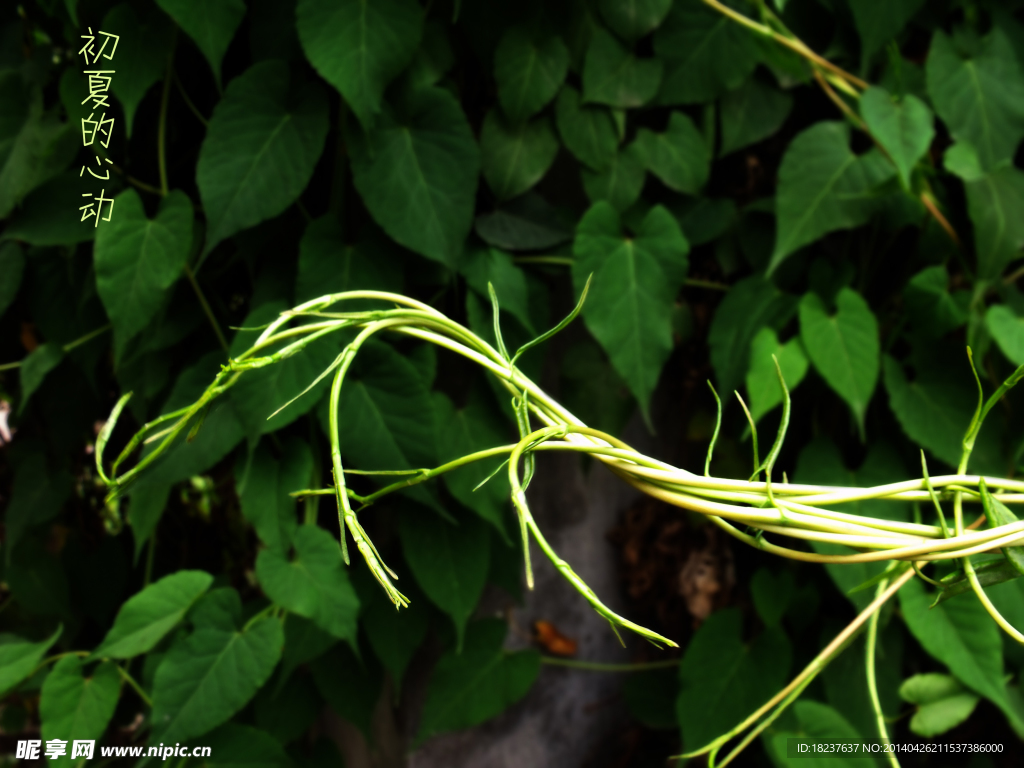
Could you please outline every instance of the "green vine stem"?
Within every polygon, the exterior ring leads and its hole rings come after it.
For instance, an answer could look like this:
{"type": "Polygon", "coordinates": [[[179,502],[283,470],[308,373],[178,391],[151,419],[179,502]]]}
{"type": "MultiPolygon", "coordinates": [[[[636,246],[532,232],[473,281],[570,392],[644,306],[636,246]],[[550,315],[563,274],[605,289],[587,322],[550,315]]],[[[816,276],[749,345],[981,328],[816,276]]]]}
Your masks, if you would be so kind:
{"type": "MultiPolygon", "coordinates": [[[[333,376],[329,399],[329,427],[332,487],[301,490],[292,496],[336,496],[343,556],[348,564],[348,535],[388,597],[399,608],[409,601],[393,584],[395,578],[360,523],[359,514],[385,496],[480,461],[506,455],[513,504],[520,523],[527,585],[533,587],[530,538],[554,567],[614,630],[625,628],[659,646],[676,643],[613,612],[554,550],[531,514],[526,489],[532,475],[532,459],[539,451],[566,450],[589,454],[639,491],[676,506],[706,515],[710,521],[744,543],[770,553],[808,562],[835,563],[895,561],[879,581],[875,600],[794,680],[746,721],[693,755],[710,753],[711,763],[726,742],[754,726],[721,764],[726,765],[782,712],[870,619],[867,663],[872,670],[878,609],[929,560],[961,559],[971,586],[999,625],[1021,643],[1024,636],[1002,618],[985,595],[968,557],[1024,540],[1024,520],[977,530],[963,524],[963,503],[981,503],[982,487],[991,488],[991,496],[1006,504],[1024,504],[1024,481],[965,474],[969,454],[986,415],[1007,390],[1024,377],[1023,365],[985,402],[982,396],[964,439],[964,454],[956,474],[931,477],[922,463],[923,478],[868,488],[830,487],[772,481],[772,467],[785,439],[790,400],[781,369],[777,369],[784,405],[784,419],[765,461],[755,460],[755,474],[748,480],[717,478],[691,472],[642,454],[615,437],[585,425],[514,366],[519,356],[563,327],[579,313],[582,301],[564,321],[511,355],[502,342],[500,326],[495,322],[497,349],[463,326],[422,302],[391,292],[351,291],[322,297],[281,313],[241,355],[229,361],[194,404],[153,420],[134,435],[106,474],[103,467],[103,451],[130,393],[122,397],[97,440],[95,452],[99,476],[110,488],[108,499],[116,498],[137,476],[158,460],[184,430],[197,422],[205,408],[250,370],[271,366],[302,352],[313,341],[348,328],[359,333],[301,394],[273,412],[277,414],[326,377],[333,376]],[[362,345],[382,331],[417,339],[454,352],[487,369],[515,399],[519,442],[474,452],[434,468],[381,472],[345,469],[341,457],[340,394],[347,374],[362,345]],[[940,525],[875,518],[838,511],[833,507],[868,499],[934,503],[940,525]],[[852,554],[828,555],[777,544],[767,536],[840,544],[860,550],[852,554]],[[348,489],[345,474],[393,475],[397,480],[365,497],[348,489]],[[393,308],[354,312],[328,311],[335,303],[370,299],[393,308]],[[941,500],[954,502],[955,526],[951,532],[941,513],[941,500]],[[120,474],[117,468],[142,446],[144,453],[133,468],[120,474]]],[[[495,316],[500,315],[496,298],[492,297],[495,316]]]]}

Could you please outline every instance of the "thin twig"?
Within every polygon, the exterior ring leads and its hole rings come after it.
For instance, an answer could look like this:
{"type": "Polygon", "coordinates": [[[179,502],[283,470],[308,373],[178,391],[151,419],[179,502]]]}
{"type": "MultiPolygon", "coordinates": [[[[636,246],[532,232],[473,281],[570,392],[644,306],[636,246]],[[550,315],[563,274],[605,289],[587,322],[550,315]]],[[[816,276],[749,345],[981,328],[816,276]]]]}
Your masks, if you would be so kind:
{"type": "Polygon", "coordinates": [[[176,71],[172,69],[172,76],[180,94],[188,107],[194,115],[204,126],[208,128],[209,122],[197,108],[189,97],[176,71]]]}
{"type": "MultiPolygon", "coordinates": [[[[66,353],[98,336],[112,328],[112,324],[109,323],[84,335],[63,346],[62,350],[66,353]]],[[[0,365],[0,372],[4,371],[17,369],[23,365],[24,360],[0,365]]]]}

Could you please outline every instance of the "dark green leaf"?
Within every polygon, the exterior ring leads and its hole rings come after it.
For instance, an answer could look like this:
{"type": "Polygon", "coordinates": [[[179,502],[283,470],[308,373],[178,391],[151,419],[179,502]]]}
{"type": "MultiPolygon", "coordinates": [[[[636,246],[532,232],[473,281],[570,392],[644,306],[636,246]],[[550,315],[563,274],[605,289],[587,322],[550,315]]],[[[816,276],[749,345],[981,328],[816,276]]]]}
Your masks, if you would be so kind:
{"type": "Polygon", "coordinates": [[[657,93],[662,74],[662,62],[657,59],[640,59],[635,56],[609,33],[600,27],[596,27],[592,34],[585,61],[583,73],[583,99],[585,103],[601,103],[612,107],[627,108],[639,107],[652,100],[657,93]]]}
{"type": "Polygon", "coordinates": [[[475,231],[488,244],[510,251],[526,251],[550,248],[572,239],[572,230],[554,208],[538,195],[529,192],[506,203],[493,212],[479,216],[476,220],[475,231]]]}
{"type": "Polygon", "coordinates": [[[954,599],[930,608],[931,597],[919,579],[913,579],[899,591],[900,603],[906,623],[911,632],[929,654],[947,666],[951,673],[968,688],[991,701],[1002,710],[1017,731],[1024,725],[1019,715],[1010,704],[1003,678],[1002,642],[999,628],[989,617],[980,602],[971,598],[954,599]]]}
{"type": "Polygon", "coordinates": [[[59,626],[49,638],[39,642],[32,642],[10,634],[0,635],[0,695],[5,695],[34,671],[48,650],[61,634],[63,628],[59,626]]]}
{"type": "Polygon", "coordinates": [[[0,318],[14,300],[20,287],[25,263],[24,253],[21,246],[15,242],[0,243],[0,318]]]}
{"type": "Polygon", "coordinates": [[[629,675],[623,686],[623,696],[631,716],[648,728],[656,729],[675,730],[678,726],[675,715],[675,703],[679,694],[679,676],[671,668],[666,670],[651,670],[629,675]]]}
{"type": "Polygon", "coordinates": [[[356,130],[347,131],[354,183],[375,220],[394,240],[411,249],[449,266],[454,265],[471,226],[480,161],[480,153],[459,103],[449,92],[438,88],[425,88],[410,94],[398,112],[386,109],[378,119],[373,130],[364,135],[356,130]]]}
{"type": "MultiPolygon", "coordinates": [[[[326,294],[357,290],[401,291],[402,282],[394,254],[397,248],[374,227],[367,227],[357,245],[353,246],[344,244],[341,226],[335,216],[328,214],[309,223],[299,245],[298,273],[296,278],[295,303],[299,304],[326,294]]],[[[357,305],[351,301],[338,305],[342,311],[353,311],[357,305]]]]}
{"type": "Polygon", "coordinates": [[[559,148],[559,143],[549,120],[546,116],[516,124],[510,124],[494,109],[486,114],[481,131],[480,143],[482,172],[490,188],[500,200],[518,196],[538,183],[553,163],[559,148]]]}
{"type": "Polygon", "coordinates": [[[924,4],[925,0],[849,0],[857,30],[861,39],[862,53],[862,61],[868,61],[902,30],[906,24],[924,4]]]}
{"type": "MultiPolygon", "coordinates": [[[[372,342],[364,345],[353,363],[349,378],[342,389],[339,413],[342,452],[358,469],[392,471],[436,466],[436,450],[434,440],[434,418],[431,401],[427,388],[412,363],[383,342],[372,342]]],[[[403,492],[416,500],[439,509],[432,490],[427,485],[417,485],[403,492]]],[[[321,422],[327,432],[327,408],[321,409],[321,422]]],[[[388,484],[395,479],[384,476],[376,479],[381,484],[388,484]]]]}
{"type": "Polygon", "coordinates": [[[758,58],[758,48],[751,32],[699,0],[676,0],[669,14],[654,36],[654,50],[665,62],[665,70],[659,100],[663,104],[689,104],[710,101],[728,90],[736,88],[755,68],[758,58]]]}
{"type": "Polygon", "coordinates": [[[18,413],[22,413],[34,393],[42,384],[47,375],[62,362],[65,356],[62,345],[52,342],[48,342],[37,347],[22,361],[19,373],[21,389],[21,398],[18,413]]]}
{"type": "Polygon", "coordinates": [[[37,86],[26,86],[17,70],[4,68],[0,73],[0,111],[4,116],[0,122],[0,219],[9,216],[15,205],[36,188],[65,169],[76,153],[82,139],[79,126],[59,121],[56,109],[44,112],[42,90],[37,86]]]}
{"type": "Polygon", "coordinates": [[[636,408],[636,403],[624,381],[609,362],[599,346],[588,340],[571,346],[561,358],[560,372],[562,377],[560,389],[560,401],[587,425],[611,434],[620,434],[636,408]]]}
{"type": "Polygon", "coordinates": [[[497,715],[524,697],[530,690],[540,671],[540,656],[534,649],[509,653],[501,647],[508,627],[502,620],[485,619],[469,625],[461,652],[451,649],[443,655],[433,670],[417,735],[418,742],[442,731],[466,728],[483,722],[497,715]]]}
{"type": "Polygon", "coordinates": [[[756,77],[750,77],[739,88],[726,94],[721,101],[722,138],[718,156],[722,157],[769,137],[779,130],[792,110],[793,98],[789,93],[766,84],[756,77]]]}
{"type": "Polygon", "coordinates": [[[439,21],[429,21],[424,27],[422,39],[412,63],[406,71],[405,78],[410,88],[421,88],[436,85],[455,64],[455,55],[452,49],[444,26],[439,21]]]}
{"type": "Polygon", "coordinates": [[[69,473],[52,471],[47,464],[45,454],[33,453],[24,460],[15,473],[10,499],[5,515],[5,539],[4,543],[5,561],[9,563],[13,552],[25,531],[30,527],[48,522],[57,516],[74,487],[74,479],[69,473]]]}
{"type": "Polygon", "coordinates": [[[946,124],[955,139],[968,142],[976,147],[983,170],[992,170],[1001,161],[1012,157],[1024,133],[1024,72],[1009,40],[999,27],[993,27],[974,55],[967,55],[957,47],[956,40],[940,29],[936,30],[926,62],[928,91],[936,111],[946,124]]]}
{"type": "Polygon", "coordinates": [[[508,254],[496,249],[476,248],[467,251],[467,255],[460,265],[460,271],[466,278],[467,283],[483,300],[490,301],[488,283],[493,284],[501,309],[512,315],[531,333],[536,333],[529,311],[529,299],[526,277],[522,269],[516,266],[508,254]]]}
{"type": "Polygon", "coordinates": [[[794,587],[793,575],[791,571],[783,571],[777,575],[766,568],[760,568],[753,576],[750,583],[751,596],[759,616],[767,627],[778,627],[793,597],[794,587]]]}
{"type": "Polygon", "coordinates": [[[687,273],[689,246],[674,217],[659,205],[649,212],[634,237],[626,237],[622,231],[619,215],[608,202],[595,203],[580,222],[574,247],[573,280],[577,296],[581,294],[589,276],[593,273],[588,300],[582,311],[587,326],[608,353],[614,367],[624,378],[646,414],[650,399],[672,347],[671,315],[673,303],[687,273]]]}
{"type": "Polygon", "coordinates": [[[235,472],[237,491],[242,513],[254,528],[261,541],[275,552],[283,552],[289,547],[298,524],[295,513],[296,501],[289,493],[309,487],[312,475],[313,459],[309,445],[291,435],[284,442],[279,460],[264,441],[253,454],[240,456],[235,472]]]}
{"type": "Polygon", "coordinates": [[[472,615],[485,585],[488,570],[490,539],[487,525],[478,516],[465,514],[457,516],[457,526],[447,522],[419,507],[406,507],[400,516],[399,532],[405,558],[419,585],[434,604],[450,616],[454,622],[460,648],[468,618],[472,615]]]}
{"type": "MultiPolygon", "coordinates": [[[[71,213],[80,210],[80,206],[94,204],[101,193],[107,201],[122,187],[113,175],[109,186],[98,192],[76,173],[67,172],[41,185],[25,198],[19,210],[12,215],[7,226],[0,235],[0,239],[17,239],[36,246],[70,245],[91,240],[96,236],[99,224],[105,225],[110,222],[100,222],[92,217],[84,221],[79,214],[71,213]],[[83,198],[84,193],[92,193],[95,197],[87,199],[83,198]]],[[[113,215],[106,201],[100,216],[113,215]]]]}
{"type": "Polygon", "coordinates": [[[42,686],[39,707],[41,723],[41,736],[43,740],[59,739],[67,742],[66,754],[51,764],[61,766],[74,765],[81,761],[71,759],[72,745],[75,740],[97,740],[102,737],[114,713],[119,697],[121,680],[115,663],[108,661],[97,666],[87,678],[84,674],[84,661],[71,654],[59,660],[46,678],[42,686]]]}
{"type": "Polygon", "coordinates": [[[117,214],[97,232],[94,250],[97,290],[121,344],[143,330],[158,313],[168,292],[182,274],[192,243],[193,209],[188,197],[177,189],[161,200],[157,215],[152,219],[147,218],[140,197],[134,189],[129,189],[114,198],[117,214]]]}
{"type": "Polygon", "coordinates": [[[509,28],[502,37],[494,55],[494,73],[498,89],[498,97],[505,115],[514,123],[522,122],[537,112],[553,98],[565,79],[569,62],[569,52],[562,40],[556,36],[543,36],[523,26],[509,28]]]}
{"type": "Polygon", "coordinates": [[[291,761],[279,742],[262,730],[251,726],[234,723],[228,723],[204,737],[202,744],[210,749],[210,755],[204,758],[202,764],[207,768],[289,768],[291,761]]]}
{"type": "Polygon", "coordinates": [[[907,94],[898,101],[883,88],[871,87],[861,96],[860,105],[861,114],[872,135],[881,145],[895,165],[905,187],[909,188],[911,173],[918,161],[927,153],[935,134],[933,125],[934,117],[926,104],[915,96],[907,94]]]}
{"type": "Polygon", "coordinates": [[[706,183],[710,169],[710,152],[702,136],[690,118],[681,112],[673,111],[667,128],[664,133],[657,134],[643,128],[638,131],[637,142],[646,155],[647,168],[672,190],[695,195],[706,183]]]}
{"type": "Polygon", "coordinates": [[[598,7],[605,21],[614,32],[628,42],[634,41],[650,33],[662,22],[672,6],[672,0],[599,0],[598,7]]]}
{"type": "Polygon", "coordinates": [[[876,206],[876,199],[871,192],[894,174],[894,167],[878,152],[873,150],[859,157],[849,149],[849,126],[845,123],[822,121],[803,131],[789,144],[779,171],[779,184],[776,204],[778,219],[777,236],[769,272],[778,267],[791,253],[832,231],[853,228],[867,222],[876,206]]]}
{"type": "MultiPolygon", "coordinates": [[[[959,464],[963,438],[971,419],[977,399],[977,390],[969,378],[969,373],[953,378],[946,372],[929,367],[917,371],[914,380],[909,382],[900,364],[889,355],[883,355],[883,377],[891,408],[908,437],[953,468],[959,464]]],[[[1005,472],[1005,460],[1000,449],[993,422],[988,421],[979,435],[968,467],[970,471],[998,474],[1005,472]]]]}
{"type": "Polygon", "coordinates": [[[426,637],[429,627],[431,614],[428,602],[413,582],[403,584],[402,591],[410,600],[409,606],[401,610],[396,610],[367,569],[353,570],[352,577],[361,604],[360,625],[365,631],[374,654],[391,676],[397,698],[406,668],[426,637]]]}
{"type": "Polygon", "coordinates": [[[371,128],[381,108],[385,87],[411,62],[419,44],[423,29],[424,12],[414,0],[379,0],[369,3],[352,0],[299,0],[296,14],[299,36],[306,55],[310,62],[324,78],[338,89],[365,129],[371,128]]]}
{"type": "Polygon", "coordinates": [[[169,632],[176,627],[195,602],[208,590],[214,578],[204,571],[183,570],[164,577],[127,600],[121,607],[110,630],[93,655],[94,658],[130,658],[149,651],[169,632]]]}
{"type": "MultiPolygon", "coordinates": [[[[788,765],[791,761],[788,757],[787,747],[791,738],[821,740],[827,743],[831,740],[848,739],[858,739],[860,735],[847,720],[833,708],[819,702],[810,700],[798,700],[793,707],[793,715],[796,720],[796,727],[792,730],[778,730],[763,737],[777,766],[788,765]]],[[[825,758],[813,757],[805,758],[801,764],[807,768],[841,768],[877,765],[873,757],[853,757],[846,754],[830,754],[825,758]]]]}
{"type": "MultiPolygon", "coordinates": [[[[294,614],[288,614],[285,618],[285,644],[281,671],[278,676],[279,683],[285,682],[296,668],[302,664],[315,660],[340,641],[319,628],[314,622],[294,614]]],[[[394,611],[394,606],[386,600],[389,607],[394,611]]],[[[374,587],[380,592],[375,582],[374,587]]]]}
{"type": "Polygon", "coordinates": [[[372,657],[364,654],[361,661],[347,645],[339,644],[328,653],[321,656],[310,665],[314,681],[323,698],[335,712],[359,728],[365,737],[370,738],[371,717],[377,704],[383,682],[382,670],[372,657]]]}
{"type": "Polygon", "coordinates": [[[5,578],[14,599],[23,610],[34,615],[59,617],[65,620],[71,614],[70,595],[67,575],[59,559],[46,546],[39,536],[24,538],[20,547],[12,555],[5,578]]]}
{"type": "MultiPolygon", "coordinates": [[[[165,75],[173,39],[173,26],[164,14],[158,12],[146,14],[141,18],[132,4],[121,3],[110,10],[104,18],[102,30],[120,36],[116,50],[117,77],[111,77],[111,89],[122,105],[126,121],[125,134],[130,140],[135,113],[139,104],[150,88],[165,75]]],[[[210,62],[216,72],[219,68],[219,57],[216,67],[210,62]]],[[[212,6],[219,3],[208,3],[212,6]]]]}
{"type": "MultiPolygon", "coordinates": [[[[434,393],[435,415],[437,426],[438,458],[440,462],[452,461],[470,453],[509,444],[511,441],[500,420],[494,418],[481,397],[473,395],[464,408],[457,410],[444,393],[434,393]]],[[[484,461],[477,461],[443,475],[447,488],[458,501],[492,524],[507,539],[504,523],[505,510],[510,506],[510,490],[506,472],[499,471],[481,487],[476,487],[491,475],[508,455],[484,461]]]]}
{"type": "Polygon", "coordinates": [[[253,702],[256,723],[260,728],[282,744],[286,744],[299,738],[306,732],[322,713],[324,703],[310,675],[292,675],[284,684],[275,689],[268,685],[260,690],[253,702]]]}
{"type": "Polygon", "coordinates": [[[680,692],[676,707],[677,716],[683,735],[683,744],[686,751],[699,748],[729,730],[766,701],[782,687],[788,675],[792,652],[785,634],[778,628],[764,630],[751,644],[745,644],[741,639],[742,615],[736,608],[716,611],[704,622],[687,647],[679,667],[680,692]]]}
{"type": "Polygon", "coordinates": [[[933,338],[939,338],[954,329],[964,325],[968,318],[967,305],[971,295],[965,291],[958,291],[952,294],[948,293],[949,275],[945,266],[940,265],[926,268],[912,277],[904,288],[903,294],[907,307],[909,317],[915,329],[933,338]]]}
{"type": "Polygon", "coordinates": [[[278,215],[296,200],[308,184],[323,148],[328,126],[327,100],[322,88],[312,82],[298,83],[290,76],[288,65],[279,59],[256,63],[229,83],[224,95],[215,108],[200,150],[196,171],[196,180],[208,221],[204,253],[209,253],[218,242],[236,233],[278,215]]]}
{"type": "Polygon", "coordinates": [[[815,292],[809,292],[801,299],[799,312],[802,341],[810,359],[817,370],[833,390],[845,400],[853,412],[862,434],[867,407],[877,383],[880,361],[880,346],[877,320],[865,300],[851,288],[843,288],[835,298],[836,313],[832,316],[821,299],[815,292]]]}
{"type": "Polygon", "coordinates": [[[271,549],[261,550],[256,563],[256,575],[266,595],[277,604],[291,612],[310,619],[335,637],[354,642],[359,603],[344,567],[338,541],[327,531],[314,525],[302,525],[294,535],[295,557],[289,561],[280,553],[271,549]]]}
{"type": "Polygon", "coordinates": [[[595,171],[601,171],[611,163],[616,153],[619,142],[619,136],[611,113],[607,108],[599,106],[582,106],[578,91],[568,85],[563,88],[558,97],[555,110],[557,127],[566,148],[582,163],[595,171]]]}
{"type": "Polygon", "coordinates": [[[171,648],[157,669],[153,690],[152,729],[150,744],[184,741],[204,734],[227,720],[246,704],[269,677],[281,656],[284,639],[281,624],[277,619],[263,619],[242,632],[202,627],[171,648]]]}
{"type": "Polygon", "coordinates": [[[730,198],[720,198],[702,197],[698,198],[684,197],[677,203],[668,207],[679,221],[685,235],[692,246],[702,245],[718,239],[736,223],[738,216],[736,205],[730,198]]]}
{"type": "Polygon", "coordinates": [[[749,368],[751,343],[762,327],[770,327],[778,330],[794,315],[797,303],[796,298],[780,291],[771,283],[759,275],[753,275],[733,285],[718,307],[710,327],[708,340],[711,350],[711,361],[715,371],[720,391],[724,396],[737,388],[744,379],[749,368]]]}
{"type": "Polygon", "coordinates": [[[641,194],[646,176],[646,155],[637,142],[633,142],[616,154],[605,170],[596,172],[584,167],[581,170],[583,186],[591,203],[606,199],[618,212],[623,212],[635,203],[641,194]]]}
{"type": "Polygon", "coordinates": [[[191,37],[209,63],[219,88],[221,80],[221,63],[234,35],[246,12],[246,7],[243,0],[156,0],[158,5],[191,37]]]}

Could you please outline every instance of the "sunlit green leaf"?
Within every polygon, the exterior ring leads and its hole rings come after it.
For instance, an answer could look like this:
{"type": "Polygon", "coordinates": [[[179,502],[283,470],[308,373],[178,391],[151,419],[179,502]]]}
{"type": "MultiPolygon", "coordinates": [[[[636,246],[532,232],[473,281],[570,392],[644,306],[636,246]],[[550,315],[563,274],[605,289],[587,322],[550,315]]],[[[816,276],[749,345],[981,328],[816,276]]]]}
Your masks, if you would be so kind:
{"type": "Polygon", "coordinates": [[[994,27],[975,50],[967,51],[940,28],[935,31],[926,63],[928,91],[936,111],[946,124],[955,139],[968,142],[976,148],[983,170],[991,170],[1001,161],[1012,157],[1024,133],[1024,70],[1009,40],[999,27],[994,27]]]}
{"type": "Polygon", "coordinates": [[[968,691],[953,677],[939,673],[916,674],[904,681],[900,688],[900,696],[906,702],[917,705],[917,710],[909,723],[911,731],[920,736],[930,738],[943,733],[957,726],[970,716],[979,701],[979,697],[968,691]]]}
{"type": "Polygon", "coordinates": [[[281,656],[284,639],[280,621],[271,618],[258,621],[249,628],[237,632],[201,626],[171,648],[157,669],[153,689],[152,730],[149,744],[172,743],[188,740],[204,734],[227,720],[244,706],[267,680],[281,656]]]}
{"type": "Polygon", "coordinates": [[[782,345],[779,341],[776,333],[771,327],[764,327],[756,334],[751,343],[751,355],[750,366],[746,376],[746,388],[748,393],[751,416],[756,423],[764,415],[783,402],[783,392],[772,356],[776,357],[787,387],[791,393],[801,383],[808,369],[808,359],[799,337],[794,337],[782,345]]]}
{"type": "Polygon", "coordinates": [[[800,302],[800,316],[801,338],[811,361],[830,387],[845,400],[852,410],[863,433],[866,410],[878,379],[880,360],[880,344],[877,320],[866,301],[852,289],[843,288],[835,298],[836,312],[832,315],[817,293],[807,292],[800,302]]]}
{"type": "Polygon", "coordinates": [[[935,133],[932,113],[926,104],[915,96],[908,94],[897,101],[885,90],[879,87],[871,87],[862,96],[860,102],[861,114],[873,136],[879,142],[895,165],[905,186],[909,186],[911,173],[915,165],[928,151],[935,133]]]}
{"type": "Polygon", "coordinates": [[[867,222],[876,206],[877,199],[871,192],[894,174],[895,169],[878,151],[871,151],[858,157],[849,148],[849,126],[845,123],[823,121],[815,124],[798,135],[789,145],[779,171],[779,184],[776,204],[778,219],[776,242],[769,269],[774,270],[791,253],[832,231],[853,228],[867,222]]]}
{"type": "Polygon", "coordinates": [[[42,685],[39,707],[41,723],[41,736],[43,740],[59,739],[67,742],[67,753],[52,763],[59,766],[75,765],[81,761],[71,759],[72,747],[75,740],[97,740],[102,737],[114,713],[120,693],[121,679],[115,663],[109,661],[99,664],[86,675],[84,661],[73,654],[58,660],[42,685]]]}
{"type": "Polygon", "coordinates": [[[209,588],[214,578],[204,571],[184,570],[169,575],[155,582],[127,600],[121,607],[110,630],[93,655],[98,658],[130,658],[149,651],[169,632],[179,623],[192,606],[209,588]]]}
{"type": "Polygon", "coordinates": [[[660,206],[650,210],[634,237],[627,237],[622,230],[619,215],[609,203],[602,201],[594,204],[580,222],[574,247],[573,281],[577,295],[581,294],[589,275],[594,275],[582,313],[587,326],[608,353],[615,368],[626,381],[645,413],[664,364],[672,348],[671,314],[673,303],[687,273],[689,246],[673,216],[660,206]]]}
{"type": "Polygon", "coordinates": [[[338,541],[324,529],[311,525],[302,525],[294,535],[295,556],[290,560],[271,549],[264,549],[257,558],[256,575],[267,596],[277,604],[292,612],[310,619],[337,638],[354,641],[359,604],[344,567],[338,541]]]}

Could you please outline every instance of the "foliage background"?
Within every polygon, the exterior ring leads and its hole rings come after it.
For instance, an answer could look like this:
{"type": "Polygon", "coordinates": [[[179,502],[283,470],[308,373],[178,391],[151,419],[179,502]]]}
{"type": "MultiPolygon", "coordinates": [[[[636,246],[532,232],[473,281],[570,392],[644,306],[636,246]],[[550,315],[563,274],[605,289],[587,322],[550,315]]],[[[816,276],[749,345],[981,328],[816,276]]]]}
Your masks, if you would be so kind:
{"type": "MultiPolygon", "coordinates": [[[[210,765],[233,751],[261,764],[338,764],[331,744],[308,739],[308,728],[325,705],[366,731],[386,674],[396,690],[421,645],[442,649],[407,744],[488,720],[522,698],[542,671],[538,650],[504,651],[505,623],[472,617],[488,583],[520,597],[520,561],[503,480],[471,492],[490,469],[470,470],[381,504],[365,521],[414,603],[397,616],[360,565],[341,567],[333,501],[294,503],[287,492],[326,483],[323,385],[278,416],[265,418],[335,358],[342,341],[326,341],[273,370],[251,374],[119,505],[105,505],[90,451],[100,425],[122,392],[135,392],[112,443],[119,449],[136,426],[192,400],[231,353],[238,354],[277,311],[326,293],[359,288],[408,292],[489,337],[488,280],[497,288],[506,338],[515,345],[545,330],[573,306],[590,272],[595,278],[580,322],[521,366],[588,424],[618,434],[635,417],[658,434],[661,458],[697,471],[714,425],[714,402],[703,381],[743,393],[762,434],[775,434],[781,403],[770,360],[776,353],[793,394],[793,424],[777,467],[796,481],[869,485],[918,475],[920,445],[934,474],[954,466],[975,396],[963,347],[969,343],[989,390],[1024,359],[1024,298],[1017,286],[1024,224],[1019,145],[1024,133],[1024,34],[1017,2],[797,0],[734,9],[805,44],[872,87],[843,89],[797,53],[697,0],[417,3],[412,0],[74,2],[5,3],[0,21],[0,350],[0,386],[14,435],[0,450],[4,526],[0,666],[3,737],[98,738],[102,744],[184,741],[215,745],[210,765]],[[109,149],[81,146],[86,87],[78,37],[86,27],[120,34],[110,111],[117,121],[109,149]],[[112,221],[94,228],[76,219],[82,193],[117,194],[112,221]],[[109,183],[79,176],[97,155],[112,161],[109,183]],[[125,599],[156,582],[146,593],[114,620],[125,599]]],[[[699,520],[656,509],[657,526],[636,531],[627,516],[617,535],[632,614],[681,642],[679,672],[630,675],[623,692],[640,735],[611,759],[654,763],[724,732],[776,690],[869,600],[864,592],[843,596],[875,569],[802,566],[734,548],[736,582],[702,624],[670,584],[705,539],[699,520]],[[656,587],[637,587],[636,550],[653,563],[670,520],[683,519],[688,539],[655,569],[656,587]]],[[[1008,759],[1024,729],[1018,677],[1024,660],[968,596],[929,611],[926,589],[913,582],[884,616],[879,670],[882,704],[896,738],[1006,743],[1008,759]],[[901,701],[899,683],[926,671],[952,675],[943,694],[901,701]]],[[[514,436],[508,404],[477,370],[421,345],[377,342],[363,351],[341,405],[347,465],[365,470],[427,467],[514,436]]],[[[744,759],[778,765],[787,733],[874,734],[857,642],[744,759]]],[[[970,470],[1012,477],[1024,453],[1019,392],[982,432],[970,470]]],[[[714,474],[745,477],[751,452],[745,417],[728,397],[714,474]]],[[[1017,627],[1024,625],[1024,595],[1015,582],[992,589],[992,598],[1017,627]]],[[[931,511],[863,503],[863,514],[909,516],[931,511]]],[[[631,645],[631,659],[672,659],[631,645]]],[[[945,756],[933,764],[999,764],[945,756]]]]}

